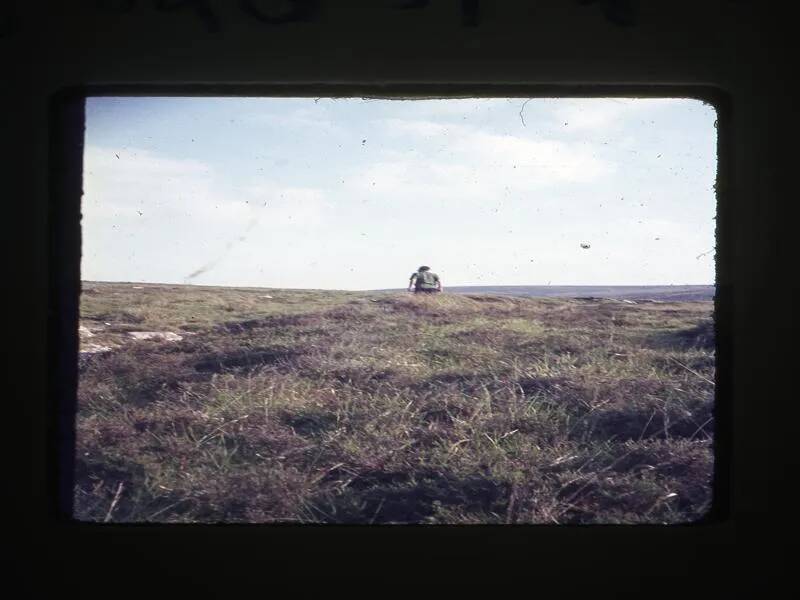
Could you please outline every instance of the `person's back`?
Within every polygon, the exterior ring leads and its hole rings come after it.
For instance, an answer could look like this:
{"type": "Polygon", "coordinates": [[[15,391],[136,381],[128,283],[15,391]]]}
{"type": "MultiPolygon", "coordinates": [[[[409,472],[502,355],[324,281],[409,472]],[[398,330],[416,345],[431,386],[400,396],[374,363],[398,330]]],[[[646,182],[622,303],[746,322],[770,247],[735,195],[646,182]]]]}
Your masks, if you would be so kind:
{"type": "Polygon", "coordinates": [[[432,293],[441,291],[441,284],[439,276],[435,273],[431,272],[429,267],[423,266],[418,269],[418,271],[412,274],[410,280],[409,290],[411,289],[411,285],[413,284],[415,292],[432,293]]]}

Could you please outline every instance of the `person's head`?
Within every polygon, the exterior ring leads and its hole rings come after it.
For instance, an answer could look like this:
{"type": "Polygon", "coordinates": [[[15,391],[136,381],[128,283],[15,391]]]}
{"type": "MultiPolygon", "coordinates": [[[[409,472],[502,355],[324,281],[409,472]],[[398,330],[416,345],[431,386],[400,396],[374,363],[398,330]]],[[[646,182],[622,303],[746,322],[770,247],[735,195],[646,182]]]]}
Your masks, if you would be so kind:
{"type": "Polygon", "coordinates": [[[420,272],[429,271],[430,269],[430,267],[428,266],[420,266],[418,270],[420,272]]]}

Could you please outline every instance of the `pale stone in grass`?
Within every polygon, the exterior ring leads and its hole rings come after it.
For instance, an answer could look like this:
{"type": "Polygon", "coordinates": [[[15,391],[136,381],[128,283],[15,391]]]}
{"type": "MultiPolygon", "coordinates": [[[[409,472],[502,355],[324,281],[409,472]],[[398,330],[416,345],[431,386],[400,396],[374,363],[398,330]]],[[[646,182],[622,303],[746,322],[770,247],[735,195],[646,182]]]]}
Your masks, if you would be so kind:
{"type": "Polygon", "coordinates": [[[143,331],[141,332],[129,332],[129,335],[135,339],[143,340],[147,340],[151,339],[165,341],[179,341],[183,339],[182,336],[172,332],[153,332],[143,331]]]}
{"type": "Polygon", "coordinates": [[[90,354],[106,352],[110,351],[114,348],[111,346],[104,346],[97,344],[90,344],[79,352],[82,354],[90,354]]]}

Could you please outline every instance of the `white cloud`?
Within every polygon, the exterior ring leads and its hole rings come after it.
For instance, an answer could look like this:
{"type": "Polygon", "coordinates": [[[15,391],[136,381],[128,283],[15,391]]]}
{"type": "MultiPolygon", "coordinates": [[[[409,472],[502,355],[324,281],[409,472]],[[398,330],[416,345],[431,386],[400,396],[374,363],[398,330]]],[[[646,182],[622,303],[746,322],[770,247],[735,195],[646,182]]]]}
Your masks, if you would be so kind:
{"type": "Polygon", "coordinates": [[[134,149],[123,152],[87,145],[84,162],[84,212],[89,218],[111,220],[120,225],[125,219],[157,218],[184,224],[191,220],[194,227],[232,227],[245,226],[255,218],[264,224],[291,225],[300,221],[320,223],[325,208],[324,195],[319,189],[281,186],[268,183],[224,190],[217,180],[218,176],[210,166],[200,161],[162,157],[146,150],[134,149]]]}
{"type": "Polygon", "coordinates": [[[359,166],[346,177],[353,194],[373,198],[385,205],[402,203],[412,209],[438,202],[472,204],[498,200],[511,188],[520,193],[552,189],[561,191],[572,185],[590,184],[615,172],[617,165],[603,158],[601,149],[590,144],[544,139],[535,139],[487,133],[472,126],[460,124],[445,125],[424,120],[396,118],[380,122],[390,136],[406,136],[415,149],[405,152],[396,150],[378,151],[371,155],[372,162],[359,166]]]}
{"type": "Polygon", "coordinates": [[[296,130],[309,131],[319,134],[342,136],[346,135],[346,130],[327,117],[324,110],[317,111],[306,108],[293,110],[287,114],[282,114],[267,112],[259,112],[248,114],[243,117],[245,121],[254,125],[263,125],[282,129],[289,128],[296,130]]]}
{"type": "Polygon", "coordinates": [[[565,133],[604,133],[622,124],[624,119],[633,117],[649,111],[672,105],[679,100],[666,98],[591,98],[548,100],[547,103],[553,103],[553,121],[558,125],[567,124],[565,133]]]}
{"type": "Polygon", "coordinates": [[[495,135],[476,132],[459,140],[455,145],[456,152],[477,166],[494,168],[498,167],[507,172],[516,168],[525,173],[527,185],[531,187],[545,187],[549,185],[572,182],[577,183],[588,182],[614,171],[614,165],[597,157],[592,151],[592,147],[569,142],[549,140],[534,140],[506,135],[495,135]]]}
{"type": "MultiPolygon", "coordinates": [[[[207,271],[224,268],[224,259],[237,247],[249,245],[254,252],[265,244],[293,236],[292,231],[300,228],[307,230],[323,225],[330,208],[322,191],[313,188],[289,187],[267,183],[235,189],[224,188],[213,168],[200,161],[162,157],[153,152],[132,148],[123,152],[87,145],[84,160],[83,234],[84,277],[90,279],[115,279],[123,272],[130,280],[175,280],[177,274],[183,277],[209,264],[207,271]],[[118,257],[115,261],[106,259],[112,253],[118,257]],[[115,251],[120,244],[124,252],[115,251]]],[[[205,281],[199,276],[195,282],[205,281]]]]}
{"type": "Polygon", "coordinates": [[[87,146],[84,155],[84,202],[94,206],[100,212],[129,213],[146,202],[151,204],[155,196],[163,201],[178,202],[184,197],[206,197],[214,173],[210,166],[200,161],[160,157],[148,151],[134,148],[124,150],[87,146]]]}
{"type": "Polygon", "coordinates": [[[321,190],[311,188],[289,187],[282,187],[266,184],[260,184],[245,188],[244,193],[251,199],[259,214],[261,226],[274,227],[308,227],[321,225],[332,208],[331,204],[321,190]]]}
{"type": "Polygon", "coordinates": [[[444,135],[450,128],[446,125],[427,120],[415,119],[390,118],[380,120],[375,124],[388,134],[400,136],[404,135],[421,136],[425,136],[444,135]]]}

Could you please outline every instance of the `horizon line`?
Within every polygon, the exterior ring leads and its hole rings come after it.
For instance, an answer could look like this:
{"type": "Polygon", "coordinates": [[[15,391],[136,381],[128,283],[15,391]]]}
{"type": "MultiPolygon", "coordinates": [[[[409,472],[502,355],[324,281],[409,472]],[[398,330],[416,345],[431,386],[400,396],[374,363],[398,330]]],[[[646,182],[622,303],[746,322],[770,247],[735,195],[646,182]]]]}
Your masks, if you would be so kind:
{"type": "MultiPolygon", "coordinates": [[[[392,288],[376,288],[349,290],[339,288],[299,287],[274,287],[258,285],[206,284],[147,281],[103,280],[82,280],[81,283],[95,283],[160,285],[229,288],[244,288],[282,290],[327,291],[363,292],[378,291],[399,291],[406,290],[408,286],[392,288]]],[[[454,284],[443,287],[447,289],[473,287],[501,288],[550,287],[613,287],[617,288],[634,287],[716,287],[716,283],[691,284],[578,284],[547,283],[549,284],[454,284]]]]}

